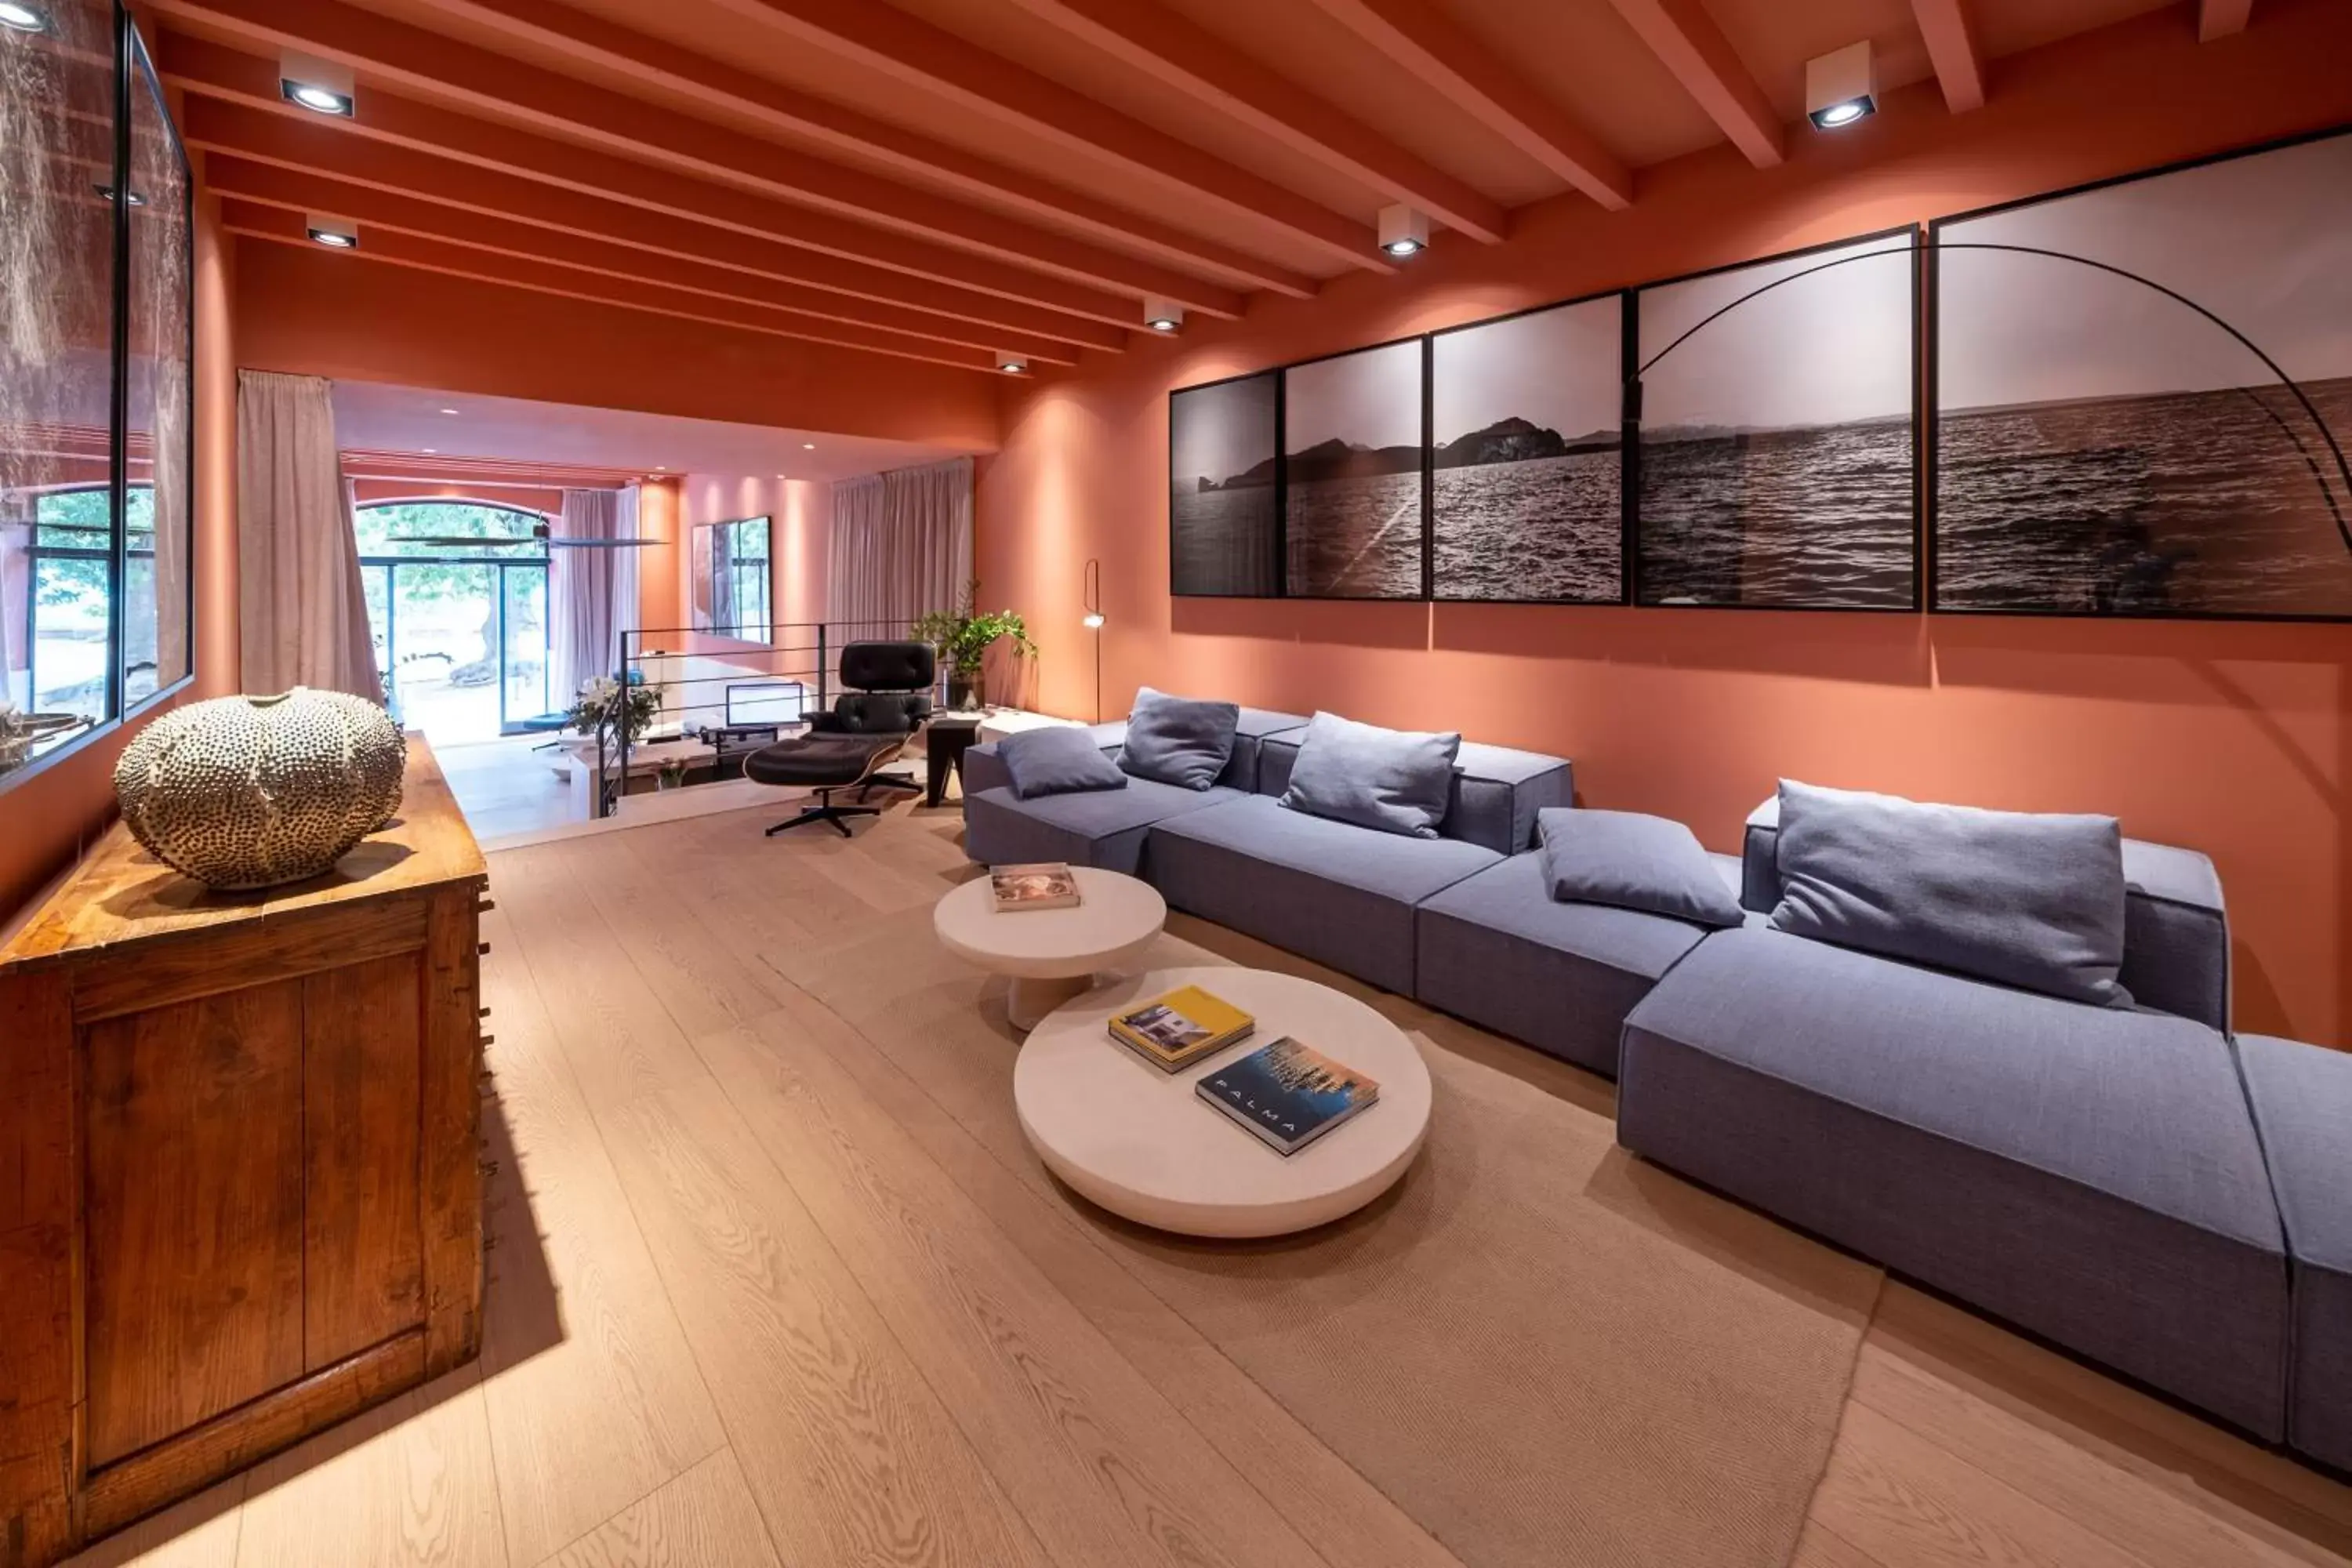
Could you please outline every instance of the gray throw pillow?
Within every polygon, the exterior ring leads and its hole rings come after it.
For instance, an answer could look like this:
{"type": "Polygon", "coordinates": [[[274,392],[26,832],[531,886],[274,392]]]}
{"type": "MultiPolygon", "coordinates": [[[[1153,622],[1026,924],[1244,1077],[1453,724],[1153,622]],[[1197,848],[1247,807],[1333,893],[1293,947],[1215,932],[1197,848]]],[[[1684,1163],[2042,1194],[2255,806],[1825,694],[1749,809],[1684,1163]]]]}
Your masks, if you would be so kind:
{"type": "Polygon", "coordinates": [[[1721,929],[1743,924],[1745,914],[1691,829],[1677,821],[1637,813],[1552,806],[1538,813],[1546,881],[1555,901],[1601,903],[1721,929]]]}
{"type": "Polygon", "coordinates": [[[1311,719],[1279,805],[1311,815],[1405,836],[1435,838],[1450,801],[1454,761],[1461,742],[1460,734],[1392,731],[1353,721],[1319,710],[1311,719]]]}
{"type": "Polygon", "coordinates": [[[1830,789],[1783,780],[1780,785],[1780,825],[1775,854],[1784,889],[1770,923],[1786,931],[2084,1003],[2128,1007],[2132,1000],[2116,980],[2123,958],[2126,899],[2119,825],[2113,817],[2085,815],[2033,815],[1916,803],[1895,796],[1830,789]]]}
{"type": "Polygon", "coordinates": [[[1118,765],[1134,776],[1198,791],[1209,790],[1223,772],[1233,753],[1240,712],[1238,704],[1172,697],[1146,687],[1138,691],[1129,720],[1118,765]]]}
{"type": "Polygon", "coordinates": [[[997,744],[998,756],[1006,770],[1014,797],[1024,800],[1062,794],[1124,788],[1128,778],[1101,751],[1087,730],[1078,727],[1052,726],[1016,732],[997,744]]]}

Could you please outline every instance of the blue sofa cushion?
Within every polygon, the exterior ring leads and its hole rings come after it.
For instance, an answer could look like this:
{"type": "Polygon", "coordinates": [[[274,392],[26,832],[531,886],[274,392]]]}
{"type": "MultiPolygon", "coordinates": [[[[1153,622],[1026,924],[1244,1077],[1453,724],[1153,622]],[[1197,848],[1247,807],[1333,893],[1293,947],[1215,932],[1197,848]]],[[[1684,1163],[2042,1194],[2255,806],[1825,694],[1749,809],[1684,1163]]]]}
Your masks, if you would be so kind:
{"type": "MultiPolygon", "coordinates": [[[[2210,858],[2196,851],[2126,837],[2120,844],[2126,887],[2126,924],[2123,963],[2117,980],[2137,1004],[2189,1018],[2226,1033],[2230,1025],[2230,937],[2221,883],[2210,858]]],[[[1782,885],[1777,864],[1779,803],[1777,795],[1761,803],[1746,820],[1741,902],[1749,911],[1769,915],[1780,900],[1782,885]]]]}
{"type": "Polygon", "coordinates": [[[2284,1246],[2253,1125],[2226,1041],[2216,1032],[2167,1015],[2081,1005],[1918,968],[1765,929],[1708,935],[1629,1015],[1622,1046],[1618,1138],[1630,1148],[2273,1440],[2282,1435],[2287,1317],[2284,1246]]]}
{"type": "Polygon", "coordinates": [[[1402,994],[1413,994],[1413,911],[1418,902],[1501,858],[1484,847],[1446,839],[1424,839],[1370,830],[1285,809],[1270,797],[1253,795],[1165,821],[1152,828],[1148,854],[1151,878],[1170,905],[1271,942],[1402,994]]]}
{"type": "Polygon", "coordinates": [[[1538,812],[1539,851],[1552,900],[1603,905],[1718,928],[1740,925],[1744,917],[1736,895],[1689,827],[1676,821],[1646,814],[1552,806],[1538,812]]]}
{"type": "Polygon", "coordinates": [[[1826,788],[1785,780],[1780,783],[1778,866],[1783,891],[1770,921],[1785,931],[2094,1005],[2128,1006],[2131,999],[2117,983],[2125,936],[2125,891],[2118,824],[2110,816],[2017,814],[1915,802],[1890,795],[1826,788]]]}
{"type": "Polygon", "coordinates": [[[1084,729],[1053,726],[1018,732],[1002,742],[999,752],[1016,799],[1030,800],[1058,795],[1124,788],[1129,780],[1084,729]]]}
{"type": "Polygon", "coordinates": [[[1149,833],[1155,823],[1246,797],[1221,786],[1200,792],[1140,779],[1129,779],[1124,789],[1053,795],[1023,802],[1007,787],[994,787],[968,795],[964,802],[965,851],[970,859],[994,865],[1056,860],[1136,875],[1144,874],[1149,833]]]}
{"type": "Polygon", "coordinates": [[[2339,1469],[2352,1470],[2352,1054],[2268,1037],[2241,1036],[2236,1043],[2247,1094],[2263,1143],[2292,1262],[2294,1329],[2287,1439],[2298,1451],[2339,1469]]]}
{"type": "Polygon", "coordinates": [[[1281,802],[1286,807],[1322,818],[1394,834],[1434,839],[1449,803],[1454,763],[1462,742],[1459,733],[1414,732],[1384,729],[1318,711],[1300,742],[1281,802]]]}
{"type": "MultiPolygon", "coordinates": [[[[1705,938],[1706,929],[1689,922],[1601,904],[1555,900],[1539,851],[1528,851],[1487,868],[1424,900],[1416,910],[1416,998],[1425,1004],[1608,1077],[1617,1077],[1620,1037],[1625,1017],[1660,978],[1705,938]]],[[[1738,861],[1730,857],[1708,857],[1705,868],[1727,900],[1738,879],[1738,861]]]]}
{"type": "MultiPolygon", "coordinates": [[[[1456,753],[1448,805],[1439,831],[1442,837],[1480,845],[1501,855],[1515,854],[1533,847],[1537,812],[1547,806],[1566,806],[1573,802],[1571,764],[1564,758],[1465,741],[1456,753]]],[[[1277,797],[1285,792],[1298,753],[1299,733],[1269,736],[1264,742],[1256,790],[1277,797]]]]}
{"type": "Polygon", "coordinates": [[[1234,752],[1240,711],[1236,704],[1172,697],[1146,687],[1139,689],[1127,723],[1118,765],[1135,776],[1200,791],[1212,787],[1227,766],[1234,752]]]}

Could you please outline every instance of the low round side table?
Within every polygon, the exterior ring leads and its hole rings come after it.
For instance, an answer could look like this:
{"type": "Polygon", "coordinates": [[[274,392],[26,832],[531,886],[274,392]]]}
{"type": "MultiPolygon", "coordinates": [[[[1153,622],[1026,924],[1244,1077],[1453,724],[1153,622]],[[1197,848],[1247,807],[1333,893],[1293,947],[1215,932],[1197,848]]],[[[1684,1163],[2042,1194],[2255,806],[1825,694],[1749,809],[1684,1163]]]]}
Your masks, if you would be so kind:
{"type": "Polygon", "coordinates": [[[1433,1094],[1428,1068],[1409,1037],[1366,1004],[1316,983],[1274,972],[1226,967],[1158,970],[1105,984],[1057,1008],[1031,1032],[1015,1062],[1013,1091],[1023,1131],[1048,1169],[1085,1197],[1114,1213],[1161,1230],[1209,1237],[1267,1237],[1301,1231],[1351,1214],[1392,1186],[1411,1165],[1426,1136],[1433,1094]],[[1379,1101],[1294,1154],[1284,1156],[1196,1096],[1198,1079],[1286,1034],[1379,1081],[1379,1101]],[[1197,985],[1254,1016],[1257,1027],[1247,1039],[1177,1073],[1165,1073],[1106,1037],[1109,1017],[1184,985],[1197,985]]]}
{"type": "Polygon", "coordinates": [[[1073,867],[1082,901],[1077,906],[1055,910],[997,911],[989,878],[983,875],[955,888],[934,907],[934,928],[943,946],[961,958],[1012,978],[1006,1010],[1014,1027],[1028,1030],[1061,1004],[1087,990],[1097,973],[1117,971],[1139,958],[1163,929],[1167,908],[1158,890],[1138,879],[1095,868],[1073,867]]]}

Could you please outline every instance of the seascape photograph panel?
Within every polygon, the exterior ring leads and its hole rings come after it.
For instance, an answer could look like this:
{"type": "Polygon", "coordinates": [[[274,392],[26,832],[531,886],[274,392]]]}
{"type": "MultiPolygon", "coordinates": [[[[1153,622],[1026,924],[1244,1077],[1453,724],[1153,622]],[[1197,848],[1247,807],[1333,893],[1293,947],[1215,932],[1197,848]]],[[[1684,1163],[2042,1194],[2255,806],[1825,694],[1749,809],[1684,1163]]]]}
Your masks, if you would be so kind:
{"type": "Polygon", "coordinates": [[[1412,599],[1423,595],[1423,342],[1418,338],[1293,366],[1284,373],[1286,593],[1313,597],[1412,599]]]}
{"type": "Polygon", "coordinates": [[[1271,372],[1174,392],[1170,396],[1171,590],[1177,596],[1270,596],[1280,592],[1276,470],[1278,373],[1271,372]]]}
{"type": "Polygon", "coordinates": [[[1936,229],[1937,359],[1934,605],[1938,610],[2126,616],[2352,617],[2352,135],[2340,134],[1945,222],[1936,229]]]}
{"type": "Polygon", "coordinates": [[[1917,603],[1916,235],[1905,230],[1641,289],[1636,309],[1643,386],[1637,534],[1637,601],[1643,605],[1870,610],[1909,610],[1917,603]]]}
{"type": "Polygon", "coordinates": [[[1620,604],[1623,584],[1622,487],[1622,303],[1612,294],[1441,333],[1432,340],[1433,590],[1438,599],[1620,604]]]}

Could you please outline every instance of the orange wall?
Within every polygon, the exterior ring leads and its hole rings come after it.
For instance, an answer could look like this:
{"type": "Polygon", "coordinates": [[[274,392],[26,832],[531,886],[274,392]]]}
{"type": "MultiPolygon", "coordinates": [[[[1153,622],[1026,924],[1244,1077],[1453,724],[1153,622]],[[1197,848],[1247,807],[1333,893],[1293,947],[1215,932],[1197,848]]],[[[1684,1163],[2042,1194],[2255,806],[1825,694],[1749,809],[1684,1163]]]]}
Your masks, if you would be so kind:
{"type": "Polygon", "coordinates": [[[1104,709],[1122,711],[1139,682],[1302,711],[1321,706],[1366,719],[1572,755],[1583,804],[1659,812],[1690,822],[1712,849],[1736,850],[1743,815],[1784,775],[2000,807],[2112,811],[2132,835],[2200,847],[2218,861],[2234,915],[2238,1026],[2343,1045],[2352,1034],[2352,626],[2057,622],[2012,619],[1458,605],[1182,601],[1166,593],[1166,394],[1173,387],[2055,188],[2352,118],[2352,7],[2331,0],[2269,0],[2244,36],[2201,47],[2181,5],[1995,66],[1990,106],[1955,118],[1928,84],[1892,93],[1878,118],[1836,137],[1792,130],[1788,164],[1759,172],[1725,147],[1643,172],[1635,205],[1618,215],[1568,198],[1521,214],[1510,243],[1486,248],[1447,235],[1402,278],[1349,275],[1308,301],[1258,299],[1244,322],[1192,322],[1180,342],[1141,344],[1120,363],[1007,388],[1003,449],[980,479],[979,563],[989,599],[1011,598],[1041,643],[1043,705],[1076,715],[1093,708],[1091,649],[1078,619],[1084,560],[1104,562],[1104,709]]]}
{"type": "MultiPolygon", "coordinates": [[[[233,245],[218,226],[216,204],[208,195],[199,199],[194,253],[195,328],[194,402],[197,444],[194,485],[194,683],[169,704],[233,692],[238,688],[235,442],[236,354],[232,333],[235,258],[233,245]]],[[[72,864],[114,816],[111,769],[136,727],[100,738],[0,796],[0,930],[51,880],[72,864]]]]}
{"type": "Polygon", "coordinates": [[[958,449],[992,448],[996,437],[995,386],[987,374],[570,300],[257,239],[244,246],[239,268],[241,364],[268,370],[940,444],[958,449]]]}

